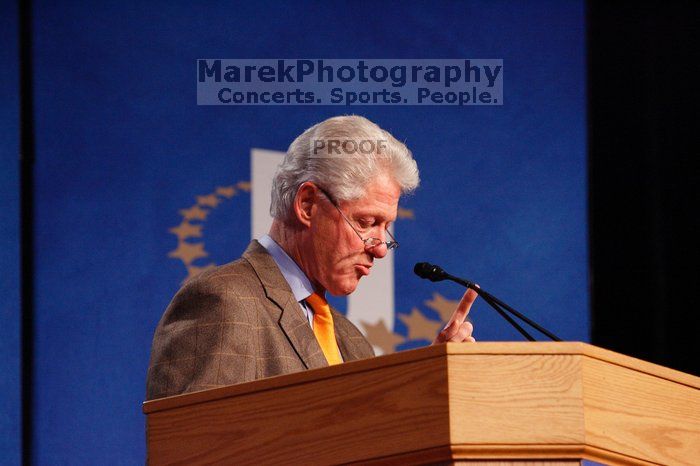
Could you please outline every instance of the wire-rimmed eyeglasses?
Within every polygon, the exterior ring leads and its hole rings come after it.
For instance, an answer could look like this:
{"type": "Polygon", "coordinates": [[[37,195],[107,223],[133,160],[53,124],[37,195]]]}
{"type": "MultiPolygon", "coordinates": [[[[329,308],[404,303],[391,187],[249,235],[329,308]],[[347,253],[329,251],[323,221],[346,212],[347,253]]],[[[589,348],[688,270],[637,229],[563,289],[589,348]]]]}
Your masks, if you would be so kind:
{"type": "Polygon", "coordinates": [[[319,190],[323,193],[330,202],[338,211],[343,218],[367,248],[373,248],[385,244],[388,250],[390,250],[398,248],[399,244],[387,228],[385,231],[391,239],[390,241],[382,241],[381,239],[373,237],[367,238],[363,238],[361,234],[357,230],[341,210],[335,200],[322,188],[317,186],[319,190]]]}

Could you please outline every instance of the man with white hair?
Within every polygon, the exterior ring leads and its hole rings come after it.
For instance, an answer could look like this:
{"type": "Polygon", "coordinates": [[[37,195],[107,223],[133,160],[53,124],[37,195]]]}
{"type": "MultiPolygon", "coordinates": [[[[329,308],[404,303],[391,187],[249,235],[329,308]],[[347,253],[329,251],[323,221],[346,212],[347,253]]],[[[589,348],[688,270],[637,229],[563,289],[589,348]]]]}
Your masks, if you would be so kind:
{"type": "MultiPolygon", "coordinates": [[[[187,282],[178,292],[166,310],[155,332],[147,381],[147,398],[151,399],[232,384],[374,356],[371,345],[351,322],[327,304],[325,293],[340,296],[352,293],[363,276],[369,275],[375,259],[380,259],[399,245],[389,232],[389,226],[396,220],[399,196],[414,190],[419,184],[418,169],[410,151],[390,134],[362,116],[342,116],[328,119],[308,129],[292,143],[274,178],[270,211],[274,219],[269,234],[252,241],[240,259],[206,272],[187,282]]],[[[447,325],[433,342],[474,341],[471,322],[464,321],[477,294],[468,289],[447,325]]]]}

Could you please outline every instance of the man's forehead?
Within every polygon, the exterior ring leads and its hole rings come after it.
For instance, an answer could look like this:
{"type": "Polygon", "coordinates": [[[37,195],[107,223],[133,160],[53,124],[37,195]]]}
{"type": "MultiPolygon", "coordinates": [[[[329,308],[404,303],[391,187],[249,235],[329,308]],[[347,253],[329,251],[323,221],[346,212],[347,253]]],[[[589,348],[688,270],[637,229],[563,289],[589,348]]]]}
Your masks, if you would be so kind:
{"type": "Polygon", "coordinates": [[[371,198],[390,203],[394,202],[398,203],[399,198],[401,194],[401,191],[398,183],[388,176],[380,176],[370,181],[365,188],[365,197],[371,198]]]}
{"type": "Polygon", "coordinates": [[[368,184],[364,195],[356,200],[348,202],[348,205],[358,212],[383,217],[387,219],[394,220],[397,214],[398,204],[401,194],[400,189],[395,182],[391,182],[375,181],[368,184]]]}

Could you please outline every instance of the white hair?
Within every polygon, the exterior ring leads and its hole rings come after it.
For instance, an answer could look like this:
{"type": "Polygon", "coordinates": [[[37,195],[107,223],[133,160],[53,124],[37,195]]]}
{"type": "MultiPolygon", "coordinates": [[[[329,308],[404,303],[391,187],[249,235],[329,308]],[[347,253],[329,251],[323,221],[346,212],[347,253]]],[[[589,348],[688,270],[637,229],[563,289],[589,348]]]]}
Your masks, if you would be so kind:
{"type": "Polygon", "coordinates": [[[353,115],[330,118],[309,128],[292,142],[273,179],[270,212],[273,217],[283,220],[290,218],[295,197],[299,187],[304,182],[311,181],[328,192],[337,201],[355,200],[363,196],[367,185],[379,176],[388,176],[398,184],[402,194],[411,193],[418,185],[420,180],[417,165],[409,149],[386,131],[364,117],[353,115]]]}

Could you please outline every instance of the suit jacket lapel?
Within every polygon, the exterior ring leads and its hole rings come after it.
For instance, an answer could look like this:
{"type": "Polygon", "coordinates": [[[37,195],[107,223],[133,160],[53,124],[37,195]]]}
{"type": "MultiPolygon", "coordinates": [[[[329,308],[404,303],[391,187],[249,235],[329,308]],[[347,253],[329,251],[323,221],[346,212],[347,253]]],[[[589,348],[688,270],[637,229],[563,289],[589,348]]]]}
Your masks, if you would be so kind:
{"type": "Polygon", "coordinates": [[[289,340],[294,349],[306,367],[310,369],[329,366],[312,330],[290,288],[276,264],[265,248],[257,241],[253,240],[243,255],[252,266],[261,282],[266,294],[267,298],[274,302],[281,310],[279,325],[289,340]]]}
{"type": "Polygon", "coordinates": [[[363,356],[356,351],[356,346],[352,344],[352,340],[349,334],[348,334],[344,325],[340,325],[341,319],[340,314],[334,309],[332,309],[334,320],[334,328],[336,337],[336,341],[340,350],[344,363],[353,360],[361,359],[363,356]]]}

